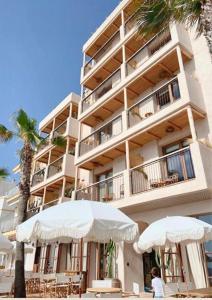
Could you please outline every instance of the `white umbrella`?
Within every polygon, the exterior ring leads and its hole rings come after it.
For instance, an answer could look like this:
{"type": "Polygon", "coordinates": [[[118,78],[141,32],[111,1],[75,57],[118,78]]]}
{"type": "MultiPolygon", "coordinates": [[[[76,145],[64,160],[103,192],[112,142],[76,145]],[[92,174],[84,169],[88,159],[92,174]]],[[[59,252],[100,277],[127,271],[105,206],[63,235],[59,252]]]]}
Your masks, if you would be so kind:
{"type": "MultiPolygon", "coordinates": [[[[82,272],[83,238],[87,241],[106,242],[112,241],[117,242],[123,241],[132,242],[138,234],[138,225],[123,213],[109,204],[99,202],[84,200],[79,200],[77,201],[72,201],[63,203],[49,208],[37,214],[17,227],[16,235],[16,239],[21,242],[38,241],[52,242],[56,241],[66,243],[70,242],[73,239],[81,239],[80,248],[80,275],[82,272]]],[[[81,297],[81,287],[79,294],[81,297]]]]}
{"type": "Polygon", "coordinates": [[[5,237],[0,231],[0,252],[10,252],[12,250],[13,246],[11,242],[9,241],[7,237],[5,237]]]}
{"type": "Polygon", "coordinates": [[[140,236],[138,242],[138,247],[142,252],[149,251],[153,248],[168,245],[179,243],[184,243],[186,244],[195,241],[203,242],[208,240],[212,240],[212,225],[195,218],[178,216],[171,217],[167,217],[154,222],[150,225],[147,228],[140,236]]]}
{"type": "Polygon", "coordinates": [[[123,241],[132,242],[138,234],[138,225],[123,213],[109,204],[99,202],[84,200],[77,201],[66,202],[42,211],[17,227],[16,235],[16,239],[21,242],[39,241],[52,242],[58,241],[63,243],[67,243],[74,239],[80,239],[82,238],[88,241],[108,242],[112,240],[115,242],[123,241]]]}

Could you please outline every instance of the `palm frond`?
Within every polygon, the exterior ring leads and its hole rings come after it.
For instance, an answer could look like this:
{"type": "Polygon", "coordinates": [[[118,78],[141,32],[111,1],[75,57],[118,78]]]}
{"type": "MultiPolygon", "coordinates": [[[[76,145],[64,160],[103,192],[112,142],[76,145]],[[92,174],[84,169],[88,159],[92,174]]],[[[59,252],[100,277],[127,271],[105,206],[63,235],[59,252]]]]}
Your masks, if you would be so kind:
{"type": "Polygon", "coordinates": [[[201,21],[201,12],[202,8],[200,0],[146,0],[142,1],[138,1],[135,7],[136,17],[139,31],[141,35],[148,36],[155,34],[167,26],[168,24],[176,21],[184,24],[190,28],[197,24],[197,30],[200,34],[203,29],[201,21]]]}
{"type": "Polygon", "coordinates": [[[58,137],[54,137],[51,141],[52,144],[59,147],[64,148],[66,147],[66,139],[62,136],[56,136],[58,137]]]}
{"type": "Polygon", "coordinates": [[[0,142],[4,143],[5,142],[10,141],[13,137],[13,132],[6,128],[4,125],[0,124],[0,142]]]}
{"type": "Polygon", "coordinates": [[[169,24],[169,23],[172,19],[173,11],[173,4],[174,0],[170,1],[166,1],[162,0],[152,1],[146,0],[144,1],[139,3],[138,7],[136,7],[136,18],[139,32],[144,36],[151,36],[157,33],[169,24]]]}
{"type": "Polygon", "coordinates": [[[8,173],[7,169],[3,168],[0,168],[0,180],[5,178],[9,176],[9,171],[8,173]]]}
{"type": "Polygon", "coordinates": [[[32,144],[30,145],[35,146],[37,145],[41,142],[42,138],[39,135],[36,127],[37,125],[37,123],[35,119],[30,118],[24,110],[20,109],[15,115],[14,117],[16,128],[17,126],[17,133],[20,139],[26,142],[32,144]]]}

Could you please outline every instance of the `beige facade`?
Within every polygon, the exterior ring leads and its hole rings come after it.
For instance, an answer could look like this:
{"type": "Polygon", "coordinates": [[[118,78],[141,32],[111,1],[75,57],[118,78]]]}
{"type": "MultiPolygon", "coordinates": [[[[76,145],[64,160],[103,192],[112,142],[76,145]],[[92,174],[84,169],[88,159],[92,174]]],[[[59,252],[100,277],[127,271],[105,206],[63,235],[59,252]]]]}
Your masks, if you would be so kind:
{"type": "MultiPolygon", "coordinates": [[[[206,41],[203,36],[196,38],[194,32],[187,31],[181,24],[174,24],[151,39],[145,40],[137,36],[136,22],[133,16],[133,2],[126,0],[121,2],[83,46],[83,65],[81,71],[81,99],[79,107],[79,135],[76,149],[75,162],[78,172],[85,169],[90,172],[89,181],[82,186],[76,184],[75,198],[107,202],[123,211],[144,227],[157,219],[170,215],[187,215],[191,216],[210,215],[212,211],[212,121],[211,90],[212,67],[206,41]]],[[[118,275],[125,290],[132,290],[136,283],[142,289],[147,280],[144,275],[145,264],[152,260],[148,257],[146,259],[136,254],[131,245],[122,245],[118,259],[118,275]]],[[[195,275],[189,271],[186,249],[180,249],[186,271],[184,277],[198,285],[194,279],[195,275]]],[[[206,278],[206,286],[211,279],[206,278]]],[[[206,274],[207,266],[204,261],[206,274]]]]}
{"type": "Polygon", "coordinates": [[[43,144],[38,148],[34,157],[32,174],[31,189],[31,194],[32,198],[28,205],[28,214],[30,216],[42,209],[45,209],[51,206],[71,199],[74,188],[75,180],[75,168],[74,164],[75,144],[77,140],[78,124],[77,118],[78,114],[78,110],[79,96],[75,94],[71,93],[51,112],[40,122],[39,127],[40,133],[45,139],[43,144]],[[66,145],[63,147],[56,146],[51,142],[58,137],[63,137],[66,141],[66,145]]]}

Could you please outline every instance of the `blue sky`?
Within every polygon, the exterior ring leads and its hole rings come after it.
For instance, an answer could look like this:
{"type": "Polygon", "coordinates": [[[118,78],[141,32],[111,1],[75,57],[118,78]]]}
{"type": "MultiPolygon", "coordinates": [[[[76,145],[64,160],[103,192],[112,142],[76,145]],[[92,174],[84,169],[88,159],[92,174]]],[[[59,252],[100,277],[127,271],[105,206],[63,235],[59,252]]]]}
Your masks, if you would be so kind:
{"type": "MultiPolygon", "coordinates": [[[[82,63],[82,46],[84,43],[120,1],[118,0],[0,0],[0,122],[9,127],[12,127],[11,114],[21,108],[25,109],[29,115],[35,118],[39,121],[59,103],[66,95],[72,91],[79,93],[80,68],[82,63]]],[[[0,145],[0,166],[7,167],[10,171],[17,164],[18,160],[16,152],[20,145],[16,142],[11,142],[6,145],[0,145]]]]}

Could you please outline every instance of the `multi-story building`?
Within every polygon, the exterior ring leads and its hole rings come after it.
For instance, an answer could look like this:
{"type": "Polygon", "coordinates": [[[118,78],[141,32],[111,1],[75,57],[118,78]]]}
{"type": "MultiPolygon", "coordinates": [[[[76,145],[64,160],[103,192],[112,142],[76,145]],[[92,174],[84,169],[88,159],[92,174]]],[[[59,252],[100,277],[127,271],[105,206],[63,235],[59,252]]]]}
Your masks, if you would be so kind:
{"type": "Polygon", "coordinates": [[[69,200],[72,196],[72,192],[74,188],[75,180],[75,169],[74,165],[75,145],[78,135],[78,120],[77,122],[79,97],[75,94],[71,93],[39,123],[40,134],[45,140],[39,147],[34,157],[33,164],[31,187],[31,196],[36,198],[28,203],[28,215],[30,216],[37,212],[41,209],[45,209],[55,204],[69,200]],[[63,146],[63,141],[60,147],[51,142],[59,137],[63,137],[67,143],[63,146]]]}
{"type": "MultiPolygon", "coordinates": [[[[84,186],[76,186],[75,199],[87,199],[106,202],[120,209],[139,223],[141,230],[157,219],[172,215],[190,215],[211,221],[212,203],[212,117],[211,94],[212,65],[206,41],[203,36],[196,38],[194,31],[187,31],[181,24],[173,24],[150,39],[138,37],[133,2],[129,0],[123,0],[87,41],[83,47],[83,64],[81,72],[81,84],[82,90],[79,108],[79,132],[75,160],[77,174],[81,169],[90,171],[89,182],[84,182],[84,186]]],[[[118,260],[118,275],[125,290],[132,290],[133,283],[149,286],[150,268],[156,264],[154,254],[137,255],[131,246],[122,244],[118,260]]],[[[172,266],[172,270],[166,269],[163,274],[166,281],[179,279],[193,281],[199,287],[211,283],[212,270],[207,260],[211,255],[202,255],[201,267],[194,266],[188,249],[176,247],[170,252],[163,252],[163,258],[170,255],[173,261],[183,263],[185,273],[172,266]],[[207,274],[202,285],[198,280],[197,272],[207,274]]],[[[104,272],[103,259],[96,263],[96,273],[99,279],[104,272]]],[[[211,246],[206,245],[206,250],[212,252],[211,246]]],[[[198,253],[199,248],[195,248],[193,252],[198,253]]]]}
{"type": "MultiPolygon", "coordinates": [[[[33,160],[33,165],[31,185],[31,196],[27,210],[28,218],[34,215],[40,211],[63,202],[71,200],[75,184],[75,168],[74,164],[75,146],[78,136],[78,105],[80,98],[77,94],[71,93],[40,122],[39,127],[40,133],[45,139],[37,150],[33,160]],[[57,145],[51,141],[59,137],[63,137],[61,146],[57,145]],[[64,138],[67,143],[63,147],[64,138]]],[[[34,245],[34,254],[28,265],[28,270],[46,273],[56,272],[61,272],[68,268],[66,258],[69,249],[67,245],[59,245],[56,243],[51,245],[46,245],[40,244],[34,245]]],[[[80,174],[81,178],[84,175],[80,174]]]]}

